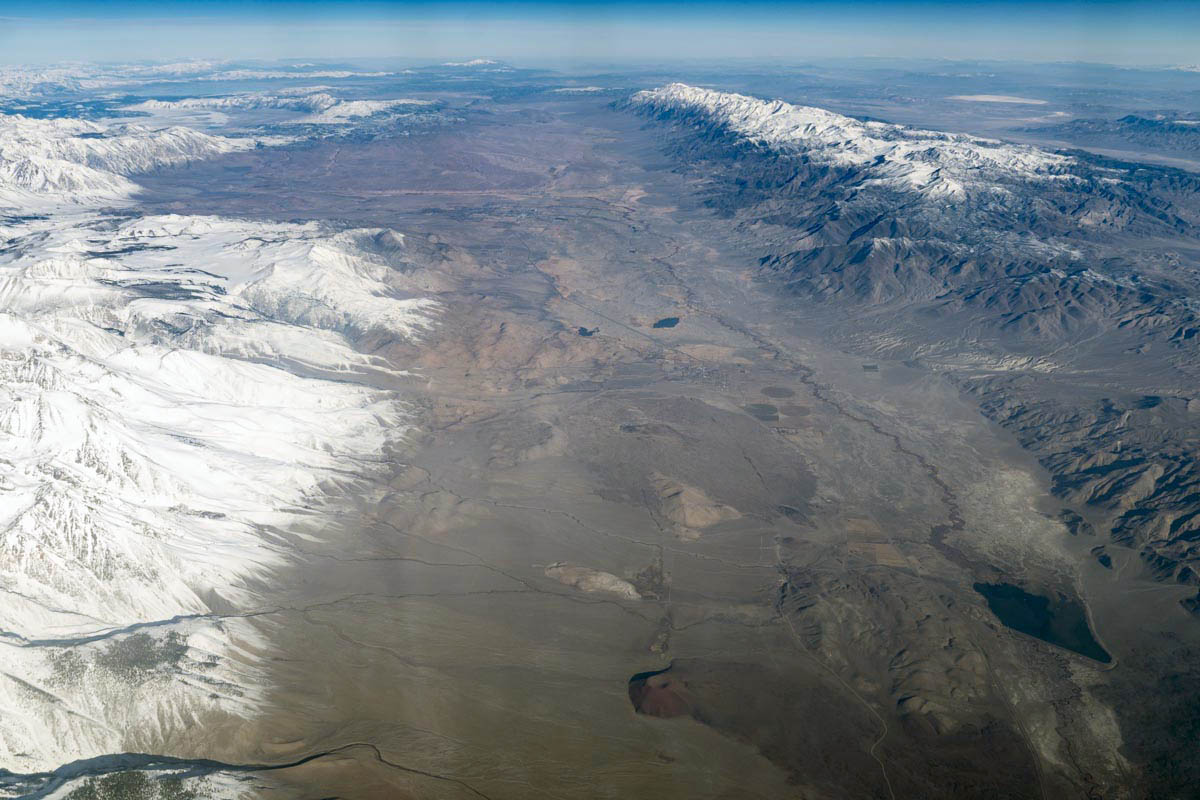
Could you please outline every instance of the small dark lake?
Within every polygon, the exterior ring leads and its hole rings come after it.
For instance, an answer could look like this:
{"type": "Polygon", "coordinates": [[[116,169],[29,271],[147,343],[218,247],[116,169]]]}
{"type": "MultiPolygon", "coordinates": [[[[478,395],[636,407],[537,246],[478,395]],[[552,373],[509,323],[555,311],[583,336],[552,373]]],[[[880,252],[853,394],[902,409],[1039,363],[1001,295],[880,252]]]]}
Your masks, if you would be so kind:
{"type": "Polygon", "coordinates": [[[743,409],[749,414],[761,422],[774,422],[779,420],[778,409],[775,405],[768,404],[754,403],[743,406],[743,409]]]}
{"type": "Polygon", "coordinates": [[[1055,600],[1028,592],[1015,585],[1003,583],[994,584],[976,583],[973,588],[985,598],[990,609],[1005,626],[1103,663],[1111,663],[1111,657],[1095,639],[1090,629],[1084,607],[1079,602],[1061,595],[1055,600]]]}
{"type": "Polygon", "coordinates": [[[662,328],[674,328],[680,321],[680,317],[666,317],[653,323],[652,327],[657,329],[662,328]]]}

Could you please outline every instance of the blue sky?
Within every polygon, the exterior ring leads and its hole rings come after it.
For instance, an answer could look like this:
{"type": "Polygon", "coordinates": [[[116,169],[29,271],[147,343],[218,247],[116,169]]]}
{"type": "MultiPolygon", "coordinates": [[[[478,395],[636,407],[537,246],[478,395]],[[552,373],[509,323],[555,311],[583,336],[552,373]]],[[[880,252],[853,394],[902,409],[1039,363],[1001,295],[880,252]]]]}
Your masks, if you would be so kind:
{"type": "Polygon", "coordinates": [[[395,57],[429,60],[489,56],[518,62],[722,58],[768,58],[796,61],[843,56],[879,56],[1091,61],[1138,65],[1192,64],[1200,61],[1200,1],[1117,2],[1112,0],[935,2],[872,0],[864,2],[738,2],[707,0],[686,3],[590,2],[457,3],[359,2],[352,0],[255,0],[75,2],[0,0],[0,62],[190,58],[395,57]]]}

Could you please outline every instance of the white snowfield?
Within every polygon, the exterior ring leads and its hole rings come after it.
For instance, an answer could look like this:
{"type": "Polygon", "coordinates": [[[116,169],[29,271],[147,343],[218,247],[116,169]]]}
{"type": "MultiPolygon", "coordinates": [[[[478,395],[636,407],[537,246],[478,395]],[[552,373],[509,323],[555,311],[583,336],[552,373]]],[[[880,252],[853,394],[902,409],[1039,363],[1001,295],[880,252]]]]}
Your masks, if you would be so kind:
{"type": "Polygon", "coordinates": [[[8,206],[26,210],[52,204],[86,205],[129,198],[137,187],[126,175],[164,166],[256,147],[254,139],[213,136],[179,126],[156,129],[135,125],[108,126],[77,119],[34,119],[0,115],[0,208],[8,206]]]}
{"type": "Polygon", "coordinates": [[[0,767],[19,773],[48,770],[73,760],[111,753],[152,751],[201,721],[252,716],[263,694],[260,655],[265,647],[244,615],[266,611],[256,589],[287,561],[283,533],[305,536],[337,509],[333,483],[373,475],[390,444],[406,434],[410,416],[401,396],[349,378],[397,369],[354,348],[355,337],[414,339],[434,323],[437,304],[407,289],[382,255],[404,249],[403,235],[386,229],[336,231],[319,224],[272,223],[203,216],[149,216],[100,210],[115,204],[128,209],[136,172],[256,146],[254,141],[210,136],[185,128],[162,129],[0,116],[0,710],[0,767]]]}
{"type": "Polygon", "coordinates": [[[1073,159],[1033,148],[969,136],[916,129],[882,122],[865,122],[818,108],[761,99],[674,83],[658,89],[637,92],[630,102],[655,113],[689,112],[721,126],[751,143],[782,152],[802,152],[811,160],[832,165],[865,168],[874,176],[869,181],[930,196],[952,199],[964,197],[968,192],[991,192],[998,179],[1045,180],[1068,179],[1073,159]]]}

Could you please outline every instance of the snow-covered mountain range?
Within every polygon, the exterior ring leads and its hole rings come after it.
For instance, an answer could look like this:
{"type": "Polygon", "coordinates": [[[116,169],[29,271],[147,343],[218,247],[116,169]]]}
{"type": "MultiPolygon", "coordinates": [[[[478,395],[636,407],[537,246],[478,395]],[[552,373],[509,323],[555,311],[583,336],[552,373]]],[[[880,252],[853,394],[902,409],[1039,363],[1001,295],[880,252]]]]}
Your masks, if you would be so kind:
{"type": "Polygon", "coordinates": [[[388,77],[397,73],[385,71],[366,71],[331,68],[306,68],[314,65],[295,65],[290,69],[255,67],[242,67],[226,62],[197,60],[160,64],[126,64],[104,65],[79,64],[39,68],[15,67],[0,67],[0,96],[15,97],[32,97],[84,91],[99,91],[135,87],[143,83],[176,84],[199,81],[210,82],[282,81],[291,80],[339,80],[388,77]]]}
{"type": "Polygon", "coordinates": [[[405,107],[430,105],[431,101],[411,98],[380,100],[343,100],[324,91],[314,89],[310,91],[282,91],[274,93],[252,93],[223,96],[186,98],[178,100],[149,100],[128,106],[123,110],[154,115],[201,110],[210,111],[248,111],[271,109],[306,112],[307,116],[296,117],[290,122],[311,124],[332,123],[344,123],[405,107]]]}
{"type": "Polygon", "coordinates": [[[873,181],[934,196],[961,197],[969,190],[997,191],[996,179],[1046,180],[1069,179],[1070,157],[1049,153],[1039,149],[962,135],[916,129],[877,121],[862,121],[819,108],[762,99],[675,83],[658,89],[638,92],[631,99],[632,105],[652,114],[692,113],[721,124],[750,143],[786,152],[800,152],[813,161],[837,166],[870,168],[873,181]]]}
{"type": "Polygon", "coordinates": [[[25,210],[59,204],[83,205],[116,201],[131,196],[137,186],[126,176],[158,167],[256,147],[255,139],[214,136],[183,127],[152,128],[136,125],[109,126],[78,119],[31,119],[19,116],[0,116],[0,207],[8,206],[25,210]]]}
{"type": "MultiPolygon", "coordinates": [[[[15,772],[32,772],[107,753],[148,750],[204,718],[253,715],[261,694],[256,637],[244,618],[263,611],[254,587],[288,559],[280,536],[336,512],[328,481],[369,477],[387,447],[405,434],[410,413],[396,392],[372,388],[363,375],[396,372],[395,366],[355,349],[358,337],[417,339],[436,319],[436,305],[403,285],[385,254],[404,250],[404,235],[385,229],[358,230],[198,216],[142,216],[130,209],[138,172],[270,144],[272,140],[215,136],[178,126],[107,125],[79,120],[0,116],[0,649],[0,766],[15,772]]],[[[346,118],[374,109],[329,98],[307,108],[322,114],[346,106],[346,118]]]]}

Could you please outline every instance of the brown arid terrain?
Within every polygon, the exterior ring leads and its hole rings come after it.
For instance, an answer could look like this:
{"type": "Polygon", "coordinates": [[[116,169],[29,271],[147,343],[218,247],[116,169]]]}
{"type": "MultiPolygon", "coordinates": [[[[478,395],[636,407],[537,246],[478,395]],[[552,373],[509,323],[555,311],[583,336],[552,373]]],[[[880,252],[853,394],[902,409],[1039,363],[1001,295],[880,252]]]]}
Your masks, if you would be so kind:
{"type": "MultiPolygon", "coordinates": [[[[1078,424],[1050,406],[1014,408],[965,384],[963,371],[850,343],[825,305],[779,292],[760,268],[779,236],[704,205],[704,182],[672,160],[656,128],[598,98],[498,102],[457,128],[404,138],[241,153],[144,176],[146,210],[312,219],[394,230],[377,241],[395,288],[436,298],[438,323],[414,343],[365,334],[358,347],[405,372],[350,377],[402,392],[417,418],[376,481],[347,476],[339,523],[284,536],[294,558],[260,590],[273,604],[247,619],[268,643],[268,695],[254,724],[213,721],[203,742],[179,742],[174,755],[271,768],[247,774],[264,798],[455,798],[1128,798],[1178,796],[1180,775],[1164,775],[1164,742],[1195,725],[1188,710],[1151,711],[1165,694],[1186,683],[1200,629],[1178,603],[1190,590],[1150,580],[1132,553],[1100,536],[1070,531],[1089,521],[1068,511],[1044,460],[1063,444],[1029,441],[1013,418],[1042,413],[1065,431],[1078,424]]],[[[1113,493],[1087,477],[1070,490],[1104,503],[1113,493]]]]}

